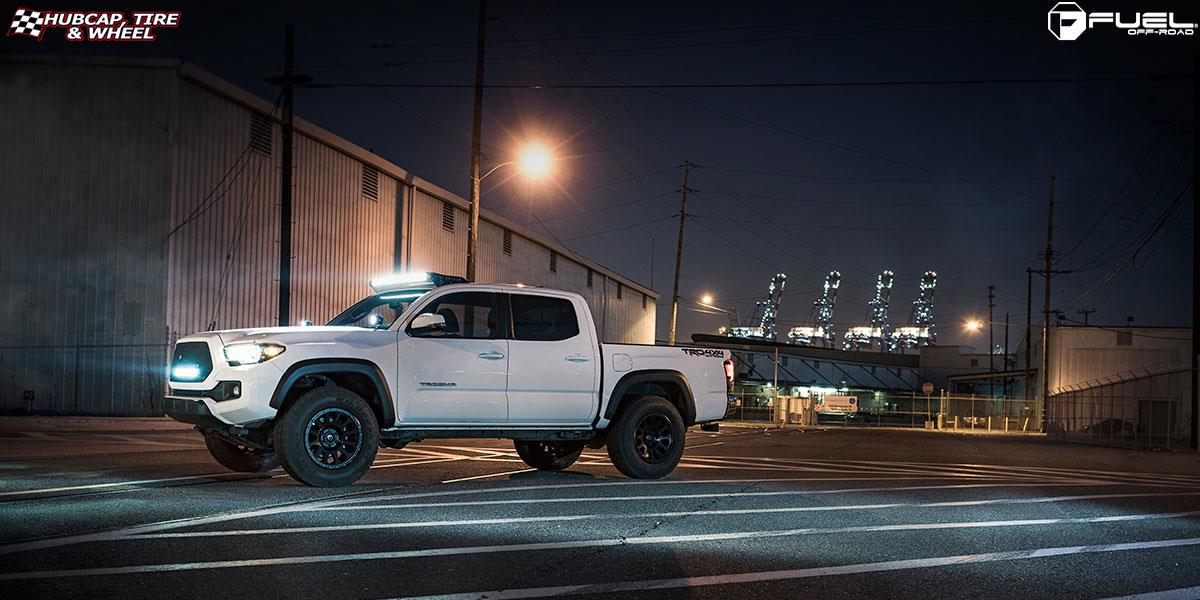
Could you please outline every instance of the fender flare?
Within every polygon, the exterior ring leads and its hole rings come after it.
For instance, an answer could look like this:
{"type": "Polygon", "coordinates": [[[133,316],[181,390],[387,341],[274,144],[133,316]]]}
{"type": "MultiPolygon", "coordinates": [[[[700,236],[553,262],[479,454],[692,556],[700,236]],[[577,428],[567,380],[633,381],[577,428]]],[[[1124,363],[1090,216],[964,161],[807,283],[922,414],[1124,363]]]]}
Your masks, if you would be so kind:
{"type": "Polygon", "coordinates": [[[287,369],[276,388],[269,403],[270,406],[278,411],[282,409],[288,392],[302,377],[327,373],[352,373],[364,375],[370,380],[380,401],[380,426],[384,428],[392,426],[395,422],[395,413],[394,402],[382,371],[374,362],[361,359],[313,359],[298,362],[287,369]]]}
{"type": "Polygon", "coordinates": [[[681,415],[686,425],[694,424],[696,417],[696,411],[695,398],[691,387],[686,378],[682,373],[672,370],[648,370],[634,372],[624,375],[615,385],[603,415],[603,419],[611,421],[617,413],[621,400],[631,388],[640,384],[668,382],[679,386],[683,394],[683,408],[681,415]]]}

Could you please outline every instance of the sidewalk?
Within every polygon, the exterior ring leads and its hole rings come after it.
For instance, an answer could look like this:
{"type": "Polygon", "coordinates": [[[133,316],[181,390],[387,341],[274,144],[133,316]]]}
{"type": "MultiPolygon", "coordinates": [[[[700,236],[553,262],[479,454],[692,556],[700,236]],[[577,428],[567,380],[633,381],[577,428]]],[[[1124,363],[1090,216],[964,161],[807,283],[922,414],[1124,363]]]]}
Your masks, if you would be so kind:
{"type": "Polygon", "coordinates": [[[155,433],[185,431],[191,430],[192,426],[164,417],[89,417],[67,416],[62,417],[42,416],[0,416],[0,432],[16,432],[65,433],[76,432],[99,433],[155,433]]]}

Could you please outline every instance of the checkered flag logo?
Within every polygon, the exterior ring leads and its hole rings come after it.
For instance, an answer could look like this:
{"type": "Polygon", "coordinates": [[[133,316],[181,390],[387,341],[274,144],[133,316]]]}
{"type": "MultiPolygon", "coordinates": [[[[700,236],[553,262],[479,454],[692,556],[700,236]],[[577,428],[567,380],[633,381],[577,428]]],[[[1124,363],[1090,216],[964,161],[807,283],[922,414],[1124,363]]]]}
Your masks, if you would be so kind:
{"type": "Polygon", "coordinates": [[[24,35],[40,39],[43,32],[44,17],[41,12],[24,8],[18,8],[15,13],[13,20],[7,34],[8,36],[17,35],[24,35]]]}

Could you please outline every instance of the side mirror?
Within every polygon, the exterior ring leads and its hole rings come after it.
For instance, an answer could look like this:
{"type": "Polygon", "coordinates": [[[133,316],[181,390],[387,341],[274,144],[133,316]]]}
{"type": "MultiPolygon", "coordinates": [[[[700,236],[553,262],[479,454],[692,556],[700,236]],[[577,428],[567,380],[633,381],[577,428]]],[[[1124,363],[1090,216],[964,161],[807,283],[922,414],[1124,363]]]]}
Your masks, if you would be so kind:
{"type": "Polygon", "coordinates": [[[423,313],[414,318],[410,325],[410,332],[415,335],[421,335],[444,330],[446,327],[446,321],[444,316],[431,313],[423,313]]]}

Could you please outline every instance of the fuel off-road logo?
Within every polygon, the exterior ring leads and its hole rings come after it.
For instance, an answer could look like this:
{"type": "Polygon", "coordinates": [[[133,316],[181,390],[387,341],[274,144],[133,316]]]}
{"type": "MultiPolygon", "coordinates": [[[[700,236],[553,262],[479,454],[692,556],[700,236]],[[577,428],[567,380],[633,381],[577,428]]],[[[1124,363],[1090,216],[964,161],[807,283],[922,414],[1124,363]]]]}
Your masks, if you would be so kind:
{"type": "Polygon", "coordinates": [[[158,28],[175,28],[179,26],[180,13],[172,11],[121,12],[115,11],[42,11],[21,7],[15,11],[7,36],[27,36],[41,41],[47,29],[65,29],[65,39],[74,42],[151,42],[156,40],[158,28]]]}
{"type": "Polygon", "coordinates": [[[1182,21],[1172,12],[1086,12],[1079,4],[1072,2],[1059,2],[1048,12],[1047,25],[1051,34],[1060,41],[1072,41],[1077,39],[1086,31],[1100,25],[1113,26],[1131,36],[1194,36],[1197,26],[1195,22],[1182,21]]]}

